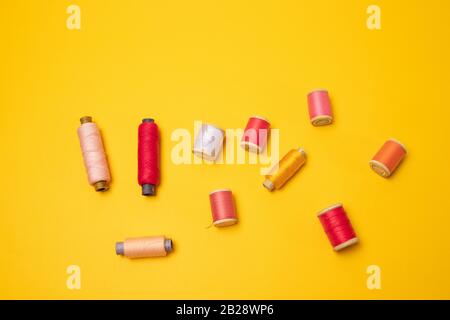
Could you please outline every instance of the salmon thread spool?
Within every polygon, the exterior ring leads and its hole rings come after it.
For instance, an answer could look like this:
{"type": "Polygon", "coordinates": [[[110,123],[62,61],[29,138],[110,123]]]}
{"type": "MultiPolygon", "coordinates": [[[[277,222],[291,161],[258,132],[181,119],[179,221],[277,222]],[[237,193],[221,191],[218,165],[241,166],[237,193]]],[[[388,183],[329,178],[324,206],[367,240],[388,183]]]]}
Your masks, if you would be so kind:
{"type": "Polygon", "coordinates": [[[212,213],[213,225],[217,227],[223,227],[230,226],[236,224],[238,220],[237,217],[235,204],[234,199],[232,193],[230,189],[220,189],[214,191],[209,194],[211,210],[212,213]]]}
{"type": "Polygon", "coordinates": [[[401,143],[394,139],[388,139],[381,148],[369,162],[370,167],[379,175],[385,178],[389,178],[405,157],[407,153],[406,147],[401,143]]]}
{"type": "Polygon", "coordinates": [[[221,152],[223,147],[224,134],[224,130],[220,128],[210,124],[203,123],[200,128],[199,132],[198,132],[194,143],[193,150],[194,155],[202,159],[205,159],[209,161],[216,161],[221,152]]]}
{"type": "Polygon", "coordinates": [[[263,186],[267,188],[270,191],[281,188],[289,179],[293,177],[296,173],[306,162],[306,152],[301,148],[291,150],[280,160],[278,164],[273,167],[263,183],[263,186]]]}
{"type": "Polygon", "coordinates": [[[335,251],[339,251],[357,243],[358,239],[349,219],[342,205],[343,204],[337,204],[323,210],[318,213],[318,217],[331,244],[335,251]]]}
{"type": "Polygon", "coordinates": [[[267,144],[268,136],[270,127],[270,123],[265,118],[257,116],[251,116],[248,121],[241,141],[240,146],[247,150],[251,152],[257,153],[261,153],[267,144]]]}
{"type": "Polygon", "coordinates": [[[331,124],[333,120],[330,98],[327,90],[319,89],[313,91],[309,93],[307,98],[308,100],[308,105],[310,120],[313,126],[322,126],[331,124]]]}
{"type": "Polygon", "coordinates": [[[163,236],[151,236],[147,237],[142,237],[130,238],[126,239],[122,242],[117,242],[115,246],[115,250],[117,255],[119,255],[134,259],[135,258],[162,257],[173,251],[173,244],[171,239],[168,239],[163,236]]]}
{"type": "Polygon", "coordinates": [[[158,127],[152,118],[145,118],[139,126],[138,131],[138,182],[142,189],[142,195],[147,196],[154,196],[156,193],[156,187],[160,182],[160,157],[159,134],[158,127]]]}
{"type": "Polygon", "coordinates": [[[77,130],[85,166],[89,183],[94,187],[96,191],[101,192],[108,190],[111,178],[106,156],[100,132],[96,124],[92,121],[92,117],[88,116],[85,116],[79,119],[81,124],[77,130]]]}

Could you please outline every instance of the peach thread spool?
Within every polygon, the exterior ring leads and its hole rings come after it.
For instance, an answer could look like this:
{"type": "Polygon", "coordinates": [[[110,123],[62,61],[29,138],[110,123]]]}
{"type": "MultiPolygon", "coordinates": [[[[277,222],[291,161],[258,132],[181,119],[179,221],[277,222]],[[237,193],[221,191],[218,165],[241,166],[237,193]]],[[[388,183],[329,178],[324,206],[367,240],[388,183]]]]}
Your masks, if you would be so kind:
{"type": "Polygon", "coordinates": [[[369,163],[371,168],[379,175],[385,178],[389,178],[399,165],[407,153],[406,148],[403,144],[398,141],[394,139],[388,139],[381,148],[375,155],[369,163]]]}
{"type": "Polygon", "coordinates": [[[333,120],[331,108],[331,104],[328,92],[327,90],[319,89],[320,90],[315,90],[309,93],[307,98],[308,100],[308,105],[310,120],[313,126],[322,126],[331,124],[333,120]]]}
{"type": "Polygon", "coordinates": [[[323,210],[318,213],[318,217],[330,242],[333,247],[335,251],[339,251],[345,248],[357,243],[358,239],[343,207],[342,204],[337,204],[327,208],[323,210]]]}
{"type": "Polygon", "coordinates": [[[213,191],[209,194],[212,216],[213,221],[213,225],[217,227],[224,227],[232,225],[237,223],[238,219],[237,218],[236,209],[232,193],[230,189],[221,189],[213,191]]]}
{"type": "Polygon", "coordinates": [[[280,160],[278,164],[273,167],[263,183],[263,186],[267,188],[269,191],[273,191],[275,189],[280,189],[289,179],[293,177],[298,170],[306,163],[306,152],[301,148],[291,150],[280,160]]]}
{"type": "Polygon", "coordinates": [[[257,116],[251,116],[248,121],[241,141],[240,146],[251,152],[258,153],[262,152],[265,147],[267,143],[268,136],[270,127],[270,123],[265,118],[257,116]]]}
{"type": "Polygon", "coordinates": [[[78,130],[78,134],[82,151],[84,162],[88,177],[89,183],[94,186],[96,191],[105,191],[109,189],[110,177],[110,173],[104,148],[100,132],[96,124],[92,122],[92,117],[86,116],[80,119],[81,124],[78,130]]]}
{"type": "Polygon", "coordinates": [[[163,236],[150,236],[148,237],[143,237],[129,238],[122,242],[117,242],[115,246],[116,254],[130,258],[138,258],[159,257],[166,256],[169,252],[173,251],[173,244],[171,239],[168,239],[163,236]]]}

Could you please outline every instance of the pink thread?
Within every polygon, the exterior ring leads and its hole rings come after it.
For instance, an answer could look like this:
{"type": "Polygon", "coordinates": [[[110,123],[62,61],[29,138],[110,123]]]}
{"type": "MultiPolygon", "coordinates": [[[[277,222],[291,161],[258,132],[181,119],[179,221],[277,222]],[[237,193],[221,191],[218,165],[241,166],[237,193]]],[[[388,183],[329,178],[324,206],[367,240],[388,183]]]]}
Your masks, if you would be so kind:
{"type": "Polygon", "coordinates": [[[331,108],[331,104],[329,96],[328,91],[324,90],[316,90],[309,93],[307,99],[308,97],[308,107],[309,111],[310,119],[313,125],[316,126],[326,125],[331,123],[333,119],[331,108]]]}
{"type": "Polygon", "coordinates": [[[78,129],[78,134],[82,151],[89,182],[92,185],[100,181],[105,181],[109,183],[111,179],[108,165],[99,129],[95,123],[89,122],[81,125],[78,129]]]}

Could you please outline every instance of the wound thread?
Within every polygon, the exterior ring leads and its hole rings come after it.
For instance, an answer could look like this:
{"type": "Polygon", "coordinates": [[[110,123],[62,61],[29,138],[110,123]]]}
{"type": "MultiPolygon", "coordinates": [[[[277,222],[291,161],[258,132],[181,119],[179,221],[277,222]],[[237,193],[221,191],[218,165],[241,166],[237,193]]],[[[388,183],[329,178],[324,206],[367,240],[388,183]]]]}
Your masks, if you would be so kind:
{"type": "Polygon", "coordinates": [[[145,118],[139,126],[138,131],[138,182],[142,189],[142,195],[147,196],[152,196],[156,194],[156,187],[160,182],[160,157],[159,134],[158,127],[152,118],[145,118]]]}
{"type": "Polygon", "coordinates": [[[237,218],[236,209],[234,199],[231,190],[227,189],[219,189],[211,192],[209,196],[210,200],[211,210],[213,222],[213,225],[217,227],[223,227],[232,225],[237,223],[238,219],[237,218]]]}
{"type": "Polygon", "coordinates": [[[100,131],[90,116],[85,116],[80,119],[81,126],[77,129],[81,148],[89,183],[94,187],[96,191],[105,191],[109,189],[109,184],[111,180],[110,173],[100,131]]]}
{"type": "Polygon", "coordinates": [[[315,90],[309,93],[307,98],[308,100],[308,107],[310,119],[312,125],[317,126],[321,126],[331,124],[333,120],[330,98],[327,90],[319,89],[320,90],[315,90]]]}
{"type": "Polygon", "coordinates": [[[262,152],[267,144],[268,136],[269,135],[270,123],[264,118],[257,116],[252,116],[248,121],[240,144],[241,146],[251,152],[258,153],[262,152]]]}
{"type": "Polygon", "coordinates": [[[268,175],[266,175],[266,179],[262,185],[270,191],[281,188],[289,179],[293,177],[298,170],[306,163],[306,154],[302,148],[300,148],[291,150],[280,160],[278,164],[273,167],[268,175]]]}
{"type": "Polygon", "coordinates": [[[318,213],[318,217],[330,242],[333,247],[335,251],[341,250],[358,242],[358,239],[349,219],[342,205],[343,204],[337,204],[323,210],[318,213]]]}
{"type": "Polygon", "coordinates": [[[148,236],[150,237],[145,237],[129,238],[122,242],[117,242],[115,247],[117,255],[121,255],[130,258],[138,258],[159,257],[166,256],[168,253],[173,251],[173,244],[171,239],[168,239],[163,236],[148,236]]]}
{"type": "Polygon", "coordinates": [[[224,131],[217,127],[210,124],[203,123],[200,128],[195,140],[193,148],[193,153],[200,158],[205,159],[209,161],[216,161],[221,152],[223,147],[224,131]]]}
{"type": "Polygon", "coordinates": [[[402,161],[406,155],[407,151],[404,145],[398,141],[394,139],[388,139],[380,149],[375,155],[369,163],[371,168],[379,175],[386,178],[390,177],[402,161]]]}

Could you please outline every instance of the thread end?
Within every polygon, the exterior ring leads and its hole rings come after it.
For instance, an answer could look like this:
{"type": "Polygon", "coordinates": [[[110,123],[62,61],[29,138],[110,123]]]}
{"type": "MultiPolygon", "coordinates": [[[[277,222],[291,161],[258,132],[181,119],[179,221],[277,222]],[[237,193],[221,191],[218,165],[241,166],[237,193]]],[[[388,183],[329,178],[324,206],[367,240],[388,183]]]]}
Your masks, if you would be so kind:
{"type": "Polygon", "coordinates": [[[142,187],[142,195],[147,196],[154,196],[156,193],[156,188],[154,184],[143,184],[142,187]]]}
{"type": "Polygon", "coordinates": [[[154,122],[154,119],[152,118],[144,118],[143,120],[142,118],[142,123],[150,123],[154,122]]]}
{"type": "Polygon", "coordinates": [[[269,190],[269,191],[273,191],[274,187],[274,185],[271,180],[267,179],[263,182],[263,186],[269,190]]]}
{"type": "Polygon", "coordinates": [[[166,253],[169,253],[173,251],[173,243],[171,239],[165,239],[164,242],[164,246],[166,253]]]}
{"type": "Polygon", "coordinates": [[[90,116],[83,116],[85,117],[80,118],[80,123],[83,124],[92,122],[92,117],[90,116]]]}
{"type": "Polygon", "coordinates": [[[109,188],[109,187],[106,181],[99,181],[94,184],[95,191],[96,190],[98,192],[103,192],[108,190],[109,188]]]}
{"type": "Polygon", "coordinates": [[[115,247],[116,255],[124,255],[124,242],[117,242],[115,247]]]}

